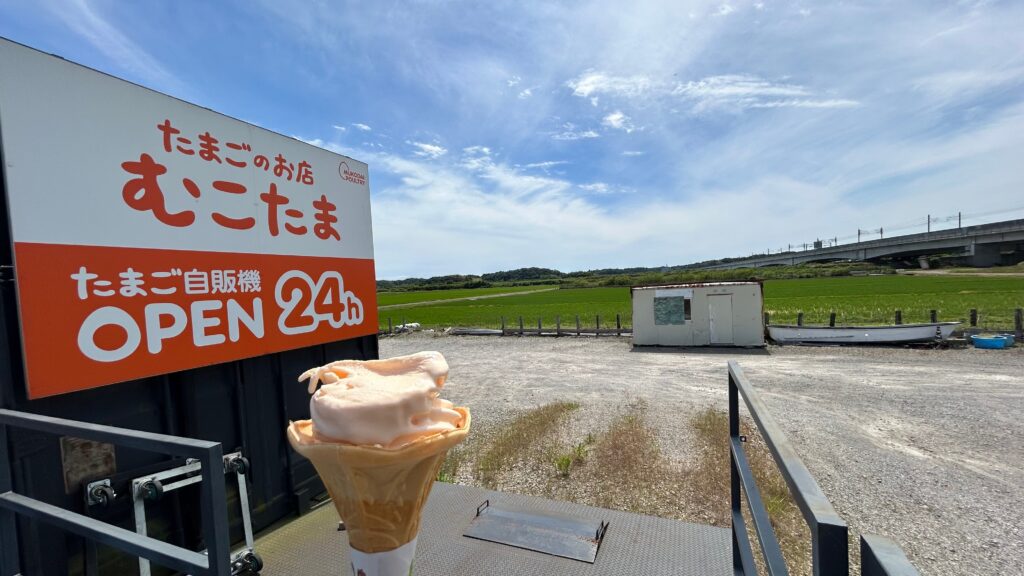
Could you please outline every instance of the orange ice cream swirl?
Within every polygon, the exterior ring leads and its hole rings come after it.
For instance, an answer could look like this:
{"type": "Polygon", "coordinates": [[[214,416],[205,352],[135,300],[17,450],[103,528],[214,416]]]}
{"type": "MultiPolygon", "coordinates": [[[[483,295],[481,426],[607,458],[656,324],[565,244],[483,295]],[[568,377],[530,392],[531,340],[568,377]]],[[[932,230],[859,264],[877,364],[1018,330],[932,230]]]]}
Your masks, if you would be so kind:
{"type": "Polygon", "coordinates": [[[421,352],[416,354],[382,360],[360,361],[339,361],[308,370],[299,377],[299,381],[309,380],[311,418],[314,433],[322,440],[397,449],[423,438],[459,428],[465,416],[454,409],[452,403],[438,397],[448,375],[448,364],[440,352],[421,352]]]}

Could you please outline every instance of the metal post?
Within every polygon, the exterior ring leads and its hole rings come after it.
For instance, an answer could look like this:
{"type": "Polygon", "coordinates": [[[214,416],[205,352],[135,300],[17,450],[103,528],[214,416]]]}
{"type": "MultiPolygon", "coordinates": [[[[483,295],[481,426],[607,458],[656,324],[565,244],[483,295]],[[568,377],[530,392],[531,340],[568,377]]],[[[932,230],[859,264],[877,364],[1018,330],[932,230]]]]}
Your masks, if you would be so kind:
{"type": "Polygon", "coordinates": [[[542,330],[542,319],[539,317],[538,316],[537,325],[538,335],[540,335],[542,330]]]}
{"type": "Polygon", "coordinates": [[[600,332],[600,316],[596,315],[595,337],[598,337],[600,332]]]}
{"type": "Polygon", "coordinates": [[[215,576],[227,576],[231,573],[230,564],[230,544],[228,532],[223,456],[222,445],[216,444],[208,449],[207,453],[202,459],[202,481],[199,486],[202,511],[203,539],[206,545],[209,559],[210,573],[215,576]]]}
{"type": "MultiPolygon", "coordinates": [[[[19,552],[15,512],[3,507],[0,511],[0,576],[14,576],[20,573],[19,552]]],[[[7,424],[0,424],[0,493],[12,491],[13,487],[10,467],[11,463],[7,435],[7,424]]]]}
{"type": "Polygon", "coordinates": [[[519,315],[519,334],[521,337],[524,333],[524,326],[523,317],[519,315]]]}
{"type": "Polygon", "coordinates": [[[930,213],[927,217],[927,227],[926,232],[929,233],[930,233],[930,223],[931,225],[930,213]]]}
{"type": "MultiPolygon", "coordinates": [[[[738,390],[731,371],[729,375],[728,405],[729,415],[729,431],[730,439],[739,436],[738,390]]],[[[734,516],[741,511],[741,487],[739,475],[732,457],[730,448],[729,462],[731,474],[730,489],[730,499],[731,511],[734,516]]],[[[733,526],[732,543],[732,555],[734,572],[743,573],[743,566],[740,548],[736,531],[739,527],[733,526]]]]}
{"type": "Polygon", "coordinates": [[[620,315],[618,312],[616,315],[616,324],[617,336],[621,336],[621,322],[620,315]]]}
{"type": "Polygon", "coordinates": [[[1024,309],[1018,307],[1015,311],[1015,333],[1018,340],[1024,341],[1024,309]]]}
{"type": "Polygon", "coordinates": [[[580,336],[581,332],[581,324],[579,315],[578,314],[575,316],[576,324],[576,336],[580,336]]]}
{"type": "Polygon", "coordinates": [[[835,326],[836,318],[836,313],[833,311],[830,312],[829,320],[829,324],[830,328],[835,326]]]}
{"type": "Polygon", "coordinates": [[[797,316],[797,325],[799,326],[803,326],[804,314],[801,310],[797,316]]]}
{"type": "Polygon", "coordinates": [[[848,576],[849,572],[848,527],[842,524],[821,523],[811,527],[812,539],[812,568],[814,576],[848,576]]]}
{"type": "Polygon", "coordinates": [[[969,323],[970,327],[977,327],[978,317],[977,309],[970,309],[969,323]]]}
{"type": "Polygon", "coordinates": [[[898,309],[895,312],[895,324],[900,326],[903,322],[902,321],[902,311],[898,309]]]}
{"type": "Polygon", "coordinates": [[[962,213],[960,212],[958,212],[958,229],[962,228],[961,227],[962,219],[961,220],[962,213]]]}
{"type": "Polygon", "coordinates": [[[556,334],[555,332],[556,337],[560,336],[561,331],[560,322],[560,316],[556,314],[556,334]]]}
{"type": "Polygon", "coordinates": [[[930,309],[930,322],[935,324],[938,320],[937,319],[937,310],[932,309],[931,311],[930,309]]]}
{"type": "Polygon", "coordinates": [[[506,327],[506,321],[504,316],[501,316],[501,329],[502,335],[505,335],[506,327]]]}

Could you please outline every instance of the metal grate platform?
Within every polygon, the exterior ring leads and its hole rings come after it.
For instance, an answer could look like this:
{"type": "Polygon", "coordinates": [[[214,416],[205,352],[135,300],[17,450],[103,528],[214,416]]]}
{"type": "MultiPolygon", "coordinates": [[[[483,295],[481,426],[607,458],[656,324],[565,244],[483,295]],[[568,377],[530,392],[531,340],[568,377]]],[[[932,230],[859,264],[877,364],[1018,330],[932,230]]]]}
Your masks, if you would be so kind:
{"type": "MultiPolygon", "coordinates": [[[[549,574],[591,576],[638,574],[653,576],[732,576],[730,530],[532,497],[491,491],[473,487],[453,485],[438,482],[434,486],[422,519],[414,568],[415,576],[533,576],[549,574]],[[579,518],[608,521],[610,525],[594,565],[499,544],[463,537],[463,533],[475,516],[477,507],[484,499],[504,508],[539,513],[572,515],[579,518]]],[[[335,576],[348,573],[348,546],[346,532],[337,532],[338,516],[329,504],[257,539],[255,548],[264,561],[263,576],[311,575],[335,576]]]]}

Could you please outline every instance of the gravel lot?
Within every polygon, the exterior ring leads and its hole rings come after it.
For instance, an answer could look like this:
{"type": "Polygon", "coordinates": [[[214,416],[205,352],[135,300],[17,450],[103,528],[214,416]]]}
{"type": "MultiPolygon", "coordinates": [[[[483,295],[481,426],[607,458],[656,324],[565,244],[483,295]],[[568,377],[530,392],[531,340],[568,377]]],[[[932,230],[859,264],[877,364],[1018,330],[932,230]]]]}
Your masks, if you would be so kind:
{"type": "Polygon", "coordinates": [[[444,396],[473,410],[474,429],[494,427],[515,412],[557,400],[571,400],[583,404],[573,423],[582,430],[598,429],[631,400],[646,399],[650,406],[649,421],[657,428],[663,451],[673,459],[684,462],[691,456],[688,417],[711,405],[727,410],[726,360],[737,359],[853,534],[864,532],[887,536],[900,544],[923,575],[1024,574],[1024,351],[1021,347],[1008,351],[902,349],[898,348],[770,347],[766,350],[670,350],[634,351],[626,338],[459,337],[419,332],[380,340],[382,358],[431,349],[442,351],[452,368],[444,396]]]}

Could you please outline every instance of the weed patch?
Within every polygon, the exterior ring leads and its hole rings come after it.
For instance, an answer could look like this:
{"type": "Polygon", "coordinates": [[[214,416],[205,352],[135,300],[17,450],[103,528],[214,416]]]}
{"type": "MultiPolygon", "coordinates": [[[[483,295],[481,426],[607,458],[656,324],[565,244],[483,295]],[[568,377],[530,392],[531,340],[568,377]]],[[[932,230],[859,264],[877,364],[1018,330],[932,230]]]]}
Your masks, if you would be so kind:
{"type": "Polygon", "coordinates": [[[579,408],[579,404],[572,402],[555,402],[524,412],[502,427],[487,447],[477,458],[475,466],[475,475],[486,487],[493,488],[499,474],[510,467],[543,438],[557,427],[569,413],[579,408]]]}

